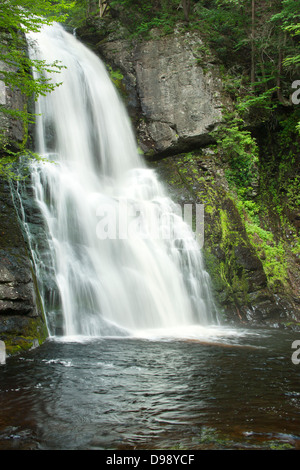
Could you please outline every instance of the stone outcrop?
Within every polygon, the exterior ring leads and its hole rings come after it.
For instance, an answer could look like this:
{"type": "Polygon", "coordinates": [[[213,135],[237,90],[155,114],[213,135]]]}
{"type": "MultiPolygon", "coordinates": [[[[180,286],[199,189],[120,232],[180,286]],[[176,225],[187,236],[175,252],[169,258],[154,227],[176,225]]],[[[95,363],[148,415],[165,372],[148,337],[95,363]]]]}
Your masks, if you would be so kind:
{"type": "Polygon", "coordinates": [[[0,340],[5,341],[7,353],[10,354],[36,346],[47,337],[47,330],[32,263],[30,255],[12,198],[10,186],[6,181],[0,181],[0,203],[1,207],[0,220],[0,334],[0,340]]]}
{"type": "Polygon", "coordinates": [[[215,299],[223,320],[252,324],[278,325],[284,323],[293,313],[293,307],[291,303],[273,294],[268,287],[267,279],[262,263],[249,239],[242,219],[236,207],[235,200],[230,196],[224,175],[224,170],[213,154],[204,149],[200,151],[165,158],[151,164],[166,185],[172,197],[177,203],[186,204],[203,204],[204,210],[204,235],[203,252],[207,269],[211,276],[215,299]]]}
{"type": "Polygon", "coordinates": [[[209,134],[222,119],[222,103],[220,98],[221,82],[214,72],[211,64],[207,64],[206,72],[199,64],[197,60],[197,49],[203,44],[197,35],[188,34],[176,34],[156,40],[151,40],[139,47],[136,53],[136,75],[138,94],[142,111],[143,122],[138,127],[139,140],[143,150],[148,153],[150,149],[154,149],[156,153],[164,153],[189,147],[193,144],[204,145],[211,141],[209,134]]]}
{"type": "Polygon", "coordinates": [[[96,34],[92,38],[84,28],[78,31],[79,37],[86,41],[107,63],[124,74],[124,84],[126,88],[129,112],[133,118],[139,144],[145,155],[166,155],[178,153],[194,146],[205,145],[212,141],[210,134],[222,120],[222,107],[224,103],[222,84],[217,67],[212,57],[204,57],[205,46],[198,33],[182,32],[180,27],[171,35],[161,36],[157,30],[152,30],[152,39],[141,42],[136,42],[116,36],[115,30],[107,29],[105,21],[100,26],[96,34]]]}
{"type": "MultiPolygon", "coordinates": [[[[47,330],[32,262],[20,221],[13,200],[10,183],[6,180],[0,179],[0,315],[0,340],[5,343],[7,355],[35,347],[47,337],[47,330]]],[[[0,114],[0,126],[2,134],[2,142],[6,148],[18,150],[18,145],[23,139],[23,126],[19,121],[4,114],[0,114]]],[[[23,109],[24,98],[18,90],[12,91],[0,81],[0,103],[13,110],[23,109]]],[[[6,157],[3,148],[0,158],[6,157]]],[[[2,69],[8,66],[4,64],[0,65],[2,69]]]]}
{"type": "MultiPolygon", "coordinates": [[[[23,126],[21,121],[3,113],[0,113],[0,126],[2,145],[3,143],[14,150],[19,150],[18,145],[23,141],[24,135],[24,131],[23,126]]],[[[24,97],[21,92],[17,89],[12,90],[7,87],[4,82],[0,80],[0,104],[13,111],[22,110],[24,105],[24,97]]],[[[0,60],[0,70],[7,71],[9,70],[9,66],[0,60]]],[[[1,42],[1,35],[0,40],[1,42]]]]}

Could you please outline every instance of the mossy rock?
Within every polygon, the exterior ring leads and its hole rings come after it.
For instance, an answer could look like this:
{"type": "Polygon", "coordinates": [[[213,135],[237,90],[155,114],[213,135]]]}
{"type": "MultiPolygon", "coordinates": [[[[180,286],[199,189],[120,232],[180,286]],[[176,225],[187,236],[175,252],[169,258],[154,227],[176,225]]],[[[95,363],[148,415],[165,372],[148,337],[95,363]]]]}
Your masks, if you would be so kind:
{"type": "Polygon", "coordinates": [[[0,339],[5,342],[7,356],[16,354],[31,349],[40,345],[45,341],[48,336],[47,328],[45,322],[40,318],[28,318],[19,316],[18,318],[12,317],[1,317],[1,328],[0,339]],[[7,327],[5,331],[4,325],[7,327]]]}
{"type": "Polygon", "coordinates": [[[0,195],[1,209],[0,220],[1,224],[0,249],[0,340],[5,341],[7,355],[13,355],[23,350],[27,350],[42,343],[48,335],[44,313],[33,265],[18,216],[12,198],[8,182],[0,181],[0,195]]]}
{"type": "Polygon", "coordinates": [[[247,322],[249,315],[258,320],[268,317],[266,309],[272,305],[272,293],[268,291],[267,278],[261,261],[248,236],[244,221],[241,216],[234,198],[231,194],[227,185],[223,170],[212,152],[197,151],[170,157],[158,162],[151,164],[157,171],[177,203],[192,203],[203,204],[205,217],[204,228],[204,242],[203,251],[206,268],[211,278],[216,301],[226,320],[247,322]],[[264,302],[260,303],[262,296],[258,296],[260,292],[264,293],[264,302]],[[265,302],[266,295],[269,303],[265,302]]]}

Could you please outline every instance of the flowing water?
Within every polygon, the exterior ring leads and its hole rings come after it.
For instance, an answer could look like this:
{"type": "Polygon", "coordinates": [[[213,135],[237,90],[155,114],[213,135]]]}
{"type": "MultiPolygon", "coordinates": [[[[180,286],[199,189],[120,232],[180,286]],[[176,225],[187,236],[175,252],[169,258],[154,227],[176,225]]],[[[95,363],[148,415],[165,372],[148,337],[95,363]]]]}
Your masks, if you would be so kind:
{"type": "Polygon", "coordinates": [[[38,151],[45,161],[32,164],[32,188],[20,188],[24,225],[30,242],[48,322],[49,338],[41,347],[7,360],[0,370],[0,449],[138,449],[277,448],[281,445],[299,449],[300,366],[292,361],[292,342],[298,338],[294,332],[278,330],[236,329],[220,325],[210,290],[209,277],[204,268],[200,248],[193,230],[183,221],[179,209],[170,199],[153,171],[147,169],[139,155],[127,115],[101,61],[72,36],[56,24],[28,37],[31,56],[51,63],[58,59],[64,67],[59,74],[52,74],[52,79],[63,83],[51,95],[39,98],[36,142],[38,151]],[[37,210],[28,210],[27,201],[33,195],[37,210]]]}
{"type": "Polygon", "coordinates": [[[8,359],[6,365],[0,366],[0,449],[84,449],[88,450],[107,449],[224,449],[257,449],[300,448],[300,365],[293,364],[291,346],[298,334],[279,330],[235,330],[215,328],[195,332],[194,339],[122,337],[111,338],[71,337],[51,338],[40,347],[21,356],[8,359]]]}
{"type": "MultiPolygon", "coordinates": [[[[51,266],[53,280],[57,287],[63,322],[60,327],[65,335],[104,335],[113,331],[118,335],[143,329],[170,328],[217,322],[216,313],[210,293],[209,277],[204,268],[198,242],[192,229],[183,219],[179,209],[166,194],[155,173],[146,167],[138,153],[137,146],[126,111],[114,87],[102,62],[73,36],[67,33],[57,24],[28,36],[31,57],[51,64],[57,61],[63,67],[58,74],[46,73],[44,78],[63,84],[50,94],[39,99],[37,105],[36,144],[38,153],[45,158],[44,163],[36,163],[32,169],[33,191],[47,227],[48,249],[46,261],[34,247],[35,239],[27,223],[28,236],[31,241],[39,279],[48,277],[41,272],[51,266]]],[[[42,297],[51,301],[45,305],[45,311],[55,313],[48,316],[50,332],[56,333],[57,298],[52,306],[53,295],[45,295],[47,280],[41,287],[42,297]]]]}

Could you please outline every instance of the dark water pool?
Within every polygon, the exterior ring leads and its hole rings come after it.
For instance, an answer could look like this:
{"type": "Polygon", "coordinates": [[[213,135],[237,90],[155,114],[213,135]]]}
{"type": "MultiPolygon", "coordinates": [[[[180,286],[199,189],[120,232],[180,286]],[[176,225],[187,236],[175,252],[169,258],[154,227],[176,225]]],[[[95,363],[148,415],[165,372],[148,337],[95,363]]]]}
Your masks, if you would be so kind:
{"type": "Polygon", "coordinates": [[[8,358],[5,365],[0,366],[0,449],[73,449],[212,449],[216,448],[237,449],[257,449],[300,448],[300,366],[292,362],[292,342],[300,338],[300,332],[266,330],[240,330],[237,334],[190,340],[155,340],[132,338],[75,339],[77,340],[50,339],[41,347],[14,358],[8,358]]]}

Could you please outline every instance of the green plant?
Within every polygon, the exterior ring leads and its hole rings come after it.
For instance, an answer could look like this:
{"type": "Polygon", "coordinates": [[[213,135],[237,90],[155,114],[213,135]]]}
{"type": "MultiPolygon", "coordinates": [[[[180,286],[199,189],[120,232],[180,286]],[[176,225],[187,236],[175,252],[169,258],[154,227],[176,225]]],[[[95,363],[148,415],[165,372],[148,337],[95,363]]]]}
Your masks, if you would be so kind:
{"type": "MultiPolygon", "coordinates": [[[[62,0],[54,3],[48,0],[38,0],[34,2],[26,0],[6,0],[1,3],[0,28],[0,79],[11,91],[18,90],[26,100],[35,99],[39,96],[53,91],[60,83],[55,84],[46,78],[44,72],[58,73],[63,66],[57,60],[50,64],[44,61],[32,59],[28,56],[24,38],[24,34],[30,31],[39,31],[43,24],[49,24],[55,20],[64,21],[67,15],[62,15],[73,5],[69,2],[62,0]],[[39,78],[35,78],[31,73],[31,69],[35,69],[39,78]]],[[[10,142],[4,124],[0,134],[0,143],[2,154],[6,156],[0,159],[0,176],[10,177],[14,176],[13,165],[24,152],[29,157],[30,153],[27,149],[28,127],[35,117],[28,112],[27,101],[18,109],[12,109],[4,103],[0,104],[0,114],[3,120],[17,121],[23,124],[23,140],[19,142],[10,142]]],[[[30,155],[35,158],[35,154],[30,155]]]]}
{"type": "Polygon", "coordinates": [[[256,142],[249,131],[242,129],[241,125],[243,122],[241,119],[235,118],[234,119],[227,121],[225,125],[212,134],[216,140],[217,145],[225,160],[229,165],[225,171],[225,175],[230,186],[239,189],[244,190],[253,184],[256,176],[256,168],[258,160],[258,147],[256,142]]]}

